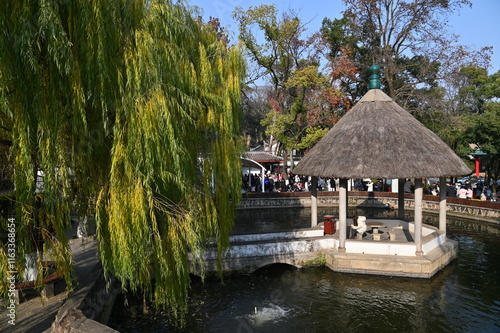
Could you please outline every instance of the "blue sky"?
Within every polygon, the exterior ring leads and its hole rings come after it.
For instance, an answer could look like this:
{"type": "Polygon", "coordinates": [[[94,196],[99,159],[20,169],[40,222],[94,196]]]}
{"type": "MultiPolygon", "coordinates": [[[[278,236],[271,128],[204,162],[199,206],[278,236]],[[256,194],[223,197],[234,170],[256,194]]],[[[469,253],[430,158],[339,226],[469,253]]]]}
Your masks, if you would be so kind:
{"type": "MultiPolygon", "coordinates": [[[[209,16],[217,17],[221,20],[221,24],[233,32],[231,40],[237,39],[237,25],[232,19],[232,13],[237,6],[246,9],[251,6],[257,6],[263,3],[275,4],[280,13],[290,8],[297,10],[303,22],[311,21],[307,26],[309,34],[318,30],[323,19],[327,17],[331,19],[340,18],[344,7],[341,0],[311,0],[307,1],[301,0],[276,1],[248,0],[186,0],[192,5],[197,6],[203,9],[203,15],[207,20],[209,16]]],[[[473,4],[472,8],[465,7],[461,9],[460,13],[450,18],[450,32],[461,36],[460,43],[478,50],[485,46],[493,46],[493,53],[489,75],[500,70],[500,0],[472,0],[473,4]]]]}

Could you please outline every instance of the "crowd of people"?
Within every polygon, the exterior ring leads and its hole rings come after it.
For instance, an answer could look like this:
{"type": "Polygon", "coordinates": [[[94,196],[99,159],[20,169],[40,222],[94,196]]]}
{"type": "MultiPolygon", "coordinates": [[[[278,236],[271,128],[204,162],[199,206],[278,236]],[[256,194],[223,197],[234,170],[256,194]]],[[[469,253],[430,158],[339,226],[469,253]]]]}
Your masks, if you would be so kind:
{"type": "MultiPolygon", "coordinates": [[[[291,173],[286,177],[282,172],[280,173],[267,173],[263,179],[261,173],[244,174],[242,180],[244,192],[261,192],[262,184],[262,179],[264,182],[264,192],[296,192],[309,191],[311,187],[311,177],[307,176],[302,176],[291,173]]],[[[373,183],[371,179],[360,180],[362,179],[356,179],[352,184],[352,190],[361,191],[385,191],[390,190],[390,185],[382,181],[384,180],[376,180],[373,183]]],[[[318,178],[318,191],[336,191],[339,186],[339,179],[327,178],[318,178]]]]}
{"type": "MultiPolygon", "coordinates": [[[[485,201],[493,201],[493,194],[492,187],[483,183],[485,182],[478,182],[474,184],[467,180],[463,182],[458,182],[452,185],[450,181],[446,183],[445,191],[447,197],[457,197],[463,199],[477,199],[485,201]]],[[[437,194],[439,194],[439,190],[438,185],[435,185],[437,194]]]]}
{"type": "MultiPolygon", "coordinates": [[[[260,173],[244,174],[242,179],[244,192],[262,192],[262,180],[264,183],[264,192],[296,192],[309,191],[311,187],[311,177],[305,176],[301,176],[291,173],[286,176],[282,173],[269,173],[263,175],[260,173]]],[[[431,195],[439,195],[442,188],[445,192],[447,197],[454,197],[466,199],[479,199],[485,201],[493,201],[493,193],[491,185],[487,185],[482,181],[471,183],[468,179],[463,182],[457,182],[455,183],[447,182],[444,187],[437,182],[424,181],[424,194],[431,195]]],[[[392,180],[372,179],[353,179],[351,190],[358,191],[380,192],[391,191],[392,180]]],[[[336,191],[339,186],[339,179],[327,178],[318,178],[318,191],[336,191]]],[[[410,193],[414,192],[414,185],[409,178],[404,183],[404,193],[410,193]]]]}
{"type": "MultiPolygon", "coordinates": [[[[249,176],[247,173],[243,177],[243,190],[246,192],[261,192],[262,182],[263,179],[264,183],[264,192],[300,192],[309,190],[310,182],[309,177],[292,174],[286,176],[282,173],[267,173],[262,180],[262,175],[262,174],[253,173],[249,176]]],[[[323,190],[334,191],[335,189],[331,185],[329,180],[327,185],[322,178],[320,183],[318,179],[318,189],[323,190]]]]}
{"type": "MultiPolygon", "coordinates": [[[[493,201],[493,193],[491,184],[485,186],[484,181],[477,181],[473,183],[469,180],[453,182],[447,181],[443,188],[438,182],[432,182],[428,181],[424,182],[424,194],[429,195],[439,195],[442,189],[445,191],[446,197],[453,197],[465,199],[477,199],[485,201],[493,201]]],[[[404,186],[404,193],[410,193],[414,192],[414,186],[410,179],[406,179],[404,186]]]]}

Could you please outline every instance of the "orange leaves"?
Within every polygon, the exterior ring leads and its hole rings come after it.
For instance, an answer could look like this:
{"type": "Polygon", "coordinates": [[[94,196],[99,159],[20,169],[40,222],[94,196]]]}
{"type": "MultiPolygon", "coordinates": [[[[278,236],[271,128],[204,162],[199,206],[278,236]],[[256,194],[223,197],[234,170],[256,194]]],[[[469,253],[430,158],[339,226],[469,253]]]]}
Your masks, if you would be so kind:
{"type": "Polygon", "coordinates": [[[357,75],[359,71],[357,67],[353,62],[351,57],[351,53],[352,53],[350,49],[346,47],[341,47],[341,54],[330,61],[331,74],[330,74],[333,80],[347,79],[351,80],[355,80],[357,75]]]}

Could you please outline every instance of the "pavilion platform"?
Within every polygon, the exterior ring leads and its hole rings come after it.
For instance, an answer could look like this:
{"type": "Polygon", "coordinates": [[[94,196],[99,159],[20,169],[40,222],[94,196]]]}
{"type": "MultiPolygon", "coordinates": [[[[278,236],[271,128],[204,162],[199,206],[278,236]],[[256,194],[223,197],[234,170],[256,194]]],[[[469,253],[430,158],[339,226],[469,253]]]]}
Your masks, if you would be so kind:
{"type": "MultiPolygon", "coordinates": [[[[447,238],[444,232],[435,227],[422,224],[422,247],[423,255],[416,256],[416,245],[414,241],[414,223],[402,220],[388,219],[368,219],[367,224],[375,221],[383,225],[378,228],[378,237],[377,231],[368,230],[362,239],[352,239],[348,236],[345,242],[345,251],[339,251],[338,231],[333,236],[335,240],[333,249],[325,252],[326,264],[330,269],[337,272],[421,278],[430,278],[457,257],[458,243],[447,238]]],[[[318,226],[322,226],[321,222],[318,226]]]]}

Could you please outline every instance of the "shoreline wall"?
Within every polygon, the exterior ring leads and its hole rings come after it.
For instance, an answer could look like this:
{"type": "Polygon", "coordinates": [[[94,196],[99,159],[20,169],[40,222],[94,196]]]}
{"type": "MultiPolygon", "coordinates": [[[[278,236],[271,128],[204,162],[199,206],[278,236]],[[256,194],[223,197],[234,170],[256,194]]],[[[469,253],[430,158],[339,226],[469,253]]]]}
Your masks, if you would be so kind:
{"type": "Polygon", "coordinates": [[[116,295],[120,289],[116,284],[114,279],[107,281],[104,276],[101,265],[99,264],[94,268],[93,272],[97,277],[93,283],[80,289],[73,295],[61,306],[51,327],[53,333],[65,333],[69,332],[73,333],[96,332],[108,333],[119,332],[107,326],[106,326],[113,304],[116,295]]]}

